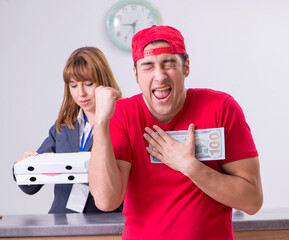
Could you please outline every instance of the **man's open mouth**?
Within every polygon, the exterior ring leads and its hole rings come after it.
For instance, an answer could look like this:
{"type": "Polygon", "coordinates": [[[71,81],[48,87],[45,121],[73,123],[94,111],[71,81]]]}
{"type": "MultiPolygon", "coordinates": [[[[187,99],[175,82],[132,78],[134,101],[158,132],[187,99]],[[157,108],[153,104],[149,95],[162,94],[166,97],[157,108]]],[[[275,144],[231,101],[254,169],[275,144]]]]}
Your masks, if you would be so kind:
{"type": "Polygon", "coordinates": [[[170,94],[172,89],[170,88],[172,87],[162,87],[164,88],[159,88],[155,89],[152,91],[154,96],[157,98],[157,99],[162,100],[166,99],[170,94]]]}

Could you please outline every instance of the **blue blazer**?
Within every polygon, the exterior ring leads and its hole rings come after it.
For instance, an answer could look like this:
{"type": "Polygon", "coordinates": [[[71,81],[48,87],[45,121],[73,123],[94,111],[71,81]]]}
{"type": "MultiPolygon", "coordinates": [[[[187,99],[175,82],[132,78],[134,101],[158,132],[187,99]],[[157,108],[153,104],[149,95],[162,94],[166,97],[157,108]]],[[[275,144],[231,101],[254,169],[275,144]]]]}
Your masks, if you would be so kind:
{"type": "MultiPolygon", "coordinates": [[[[79,123],[75,122],[74,126],[76,126],[74,130],[68,128],[67,126],[61,127],[60,133],[56,133],[56,127],[55,123],[49,130],[49,136],[45,140],[37,151],[39,154],[48,152],[61,153],[75,152],[79,152],[80,148],[79,137],[79,123]]],[[[54,199],[51,207],[48,213],[74,213],[74,211],[66,208],[66,206],[73,184],[55,184],[54,191],[54,199]]],[[[103,212],[95,206],[93,197],[90,192],[83,213],[94,213],[103,212]]],[[[29,185],[31,186],[23,185],[19,185],[22,191],[26,193],[31,195],[37,193],[41,189],[43,185],[29,185]]],[[[93,141],[91,137],[86,146],[85,151],[91,151],[93,141]]],[[[122,212],[122,204],[120,207],[112,212],[122,212]]]]}

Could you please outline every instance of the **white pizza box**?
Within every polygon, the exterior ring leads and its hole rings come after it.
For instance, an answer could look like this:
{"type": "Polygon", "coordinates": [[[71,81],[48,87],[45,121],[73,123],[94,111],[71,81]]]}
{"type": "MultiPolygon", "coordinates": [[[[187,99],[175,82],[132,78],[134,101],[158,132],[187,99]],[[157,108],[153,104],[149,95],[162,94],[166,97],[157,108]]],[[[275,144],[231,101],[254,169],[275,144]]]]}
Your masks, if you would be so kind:
{"type": "Polygon", "coordinates": [[[62,174],[19,174],[15,175],[16,179],[17,185],[27,185],[48,184],[58,184],[77,183],[88,183],[88,174],[86,173],[73,173],[69,174],[65,173],[60,173],[62,174]]]}
{"type": "Polygon", "coordinates": [[[75,153],[45,153],[34,156],[29,157],[19,162],[14,165],[14,175],[21,174],[27,174],[50,173],[87,173],[88,169],[89,159],[90,161],[91,152],[79,152],[75,153]]]}

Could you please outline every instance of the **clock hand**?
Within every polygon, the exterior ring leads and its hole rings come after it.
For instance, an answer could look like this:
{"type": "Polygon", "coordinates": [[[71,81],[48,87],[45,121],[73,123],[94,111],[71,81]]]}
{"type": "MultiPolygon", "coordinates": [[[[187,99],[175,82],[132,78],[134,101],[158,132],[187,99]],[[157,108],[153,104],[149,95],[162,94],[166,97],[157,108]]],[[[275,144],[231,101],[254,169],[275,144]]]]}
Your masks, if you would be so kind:
{"type": "Polygon", "coordinates": [[[130,28],[125,37],[127,40],[127,38],[130,33],[132,29],[133,28],[130,28]]]}
{"type": "Polygon", "coordinates": [[[137,20],[136,20],[132,23],[126,23],[121,25],[125,26],[129,26],[133,27],[131,28],[130,29],[126,35],[126,39],[127,38],[131,31],[132,29],[133,31],[133,36],[135,33],[135,29],[137,24],[137,20]]]}
{"type": "Polygon", "coordinates": [[[137,24],[137,20],[133,23],[132,28],[133,26],[133,35],[135,35],[136,31],[135,33],[135,29],[137,24]]]}
{"type": "Polygon", "coordinates": [[[121,25],[126,26],[133,26],[133,27],[137,24],[137,20],[136,20],[132,23],[124,23],[121,25]]]}

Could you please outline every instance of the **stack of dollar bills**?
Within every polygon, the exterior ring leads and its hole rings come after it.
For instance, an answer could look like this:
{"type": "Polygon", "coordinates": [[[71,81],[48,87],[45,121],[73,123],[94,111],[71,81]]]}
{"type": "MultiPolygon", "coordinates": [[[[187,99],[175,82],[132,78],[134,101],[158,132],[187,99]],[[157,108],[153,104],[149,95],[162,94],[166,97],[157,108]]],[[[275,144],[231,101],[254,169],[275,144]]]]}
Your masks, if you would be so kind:
{"type": "MultiPolygon", "coordinates": [[[[211,128],[209,129],[203,129],[195,130],[195,150],[196,158],[200,161],[223,160],[225,159],[225,147],[224,132],[224,128],[211,128]]],[[[188,136],[188,131],[167,131],[166,133],[174,139],[179,142],[183,142],[187,140],[188,136]]],[[[150,156],[151,163],[162,163],[160,160],[152,156],[150,156]]],[[[150,145],[149,145],[152,149],[154,148],[150,145]]]]}

